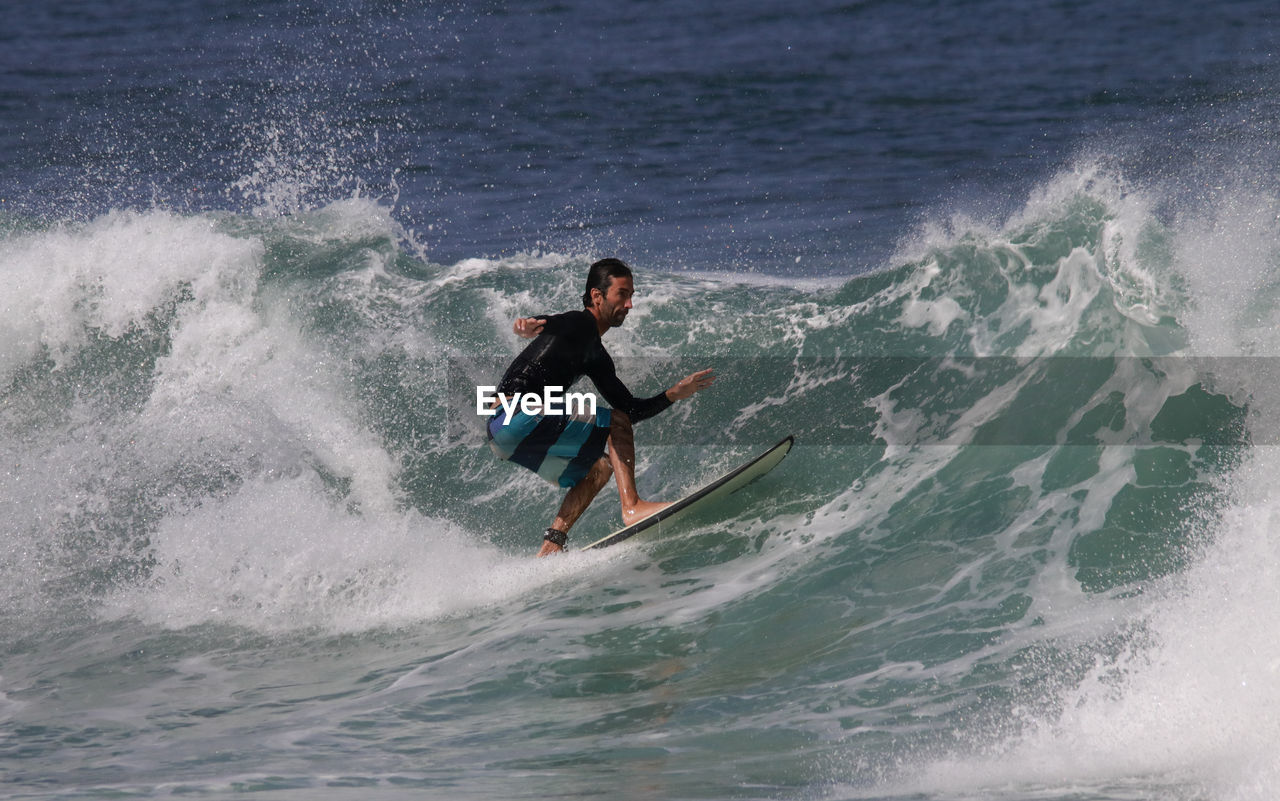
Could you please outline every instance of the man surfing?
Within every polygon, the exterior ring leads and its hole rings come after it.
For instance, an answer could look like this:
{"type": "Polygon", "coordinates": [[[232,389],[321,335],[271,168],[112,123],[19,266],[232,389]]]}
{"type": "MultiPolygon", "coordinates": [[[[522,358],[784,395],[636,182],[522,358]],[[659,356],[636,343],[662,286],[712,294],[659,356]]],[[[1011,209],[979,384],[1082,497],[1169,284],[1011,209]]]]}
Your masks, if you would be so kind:
{"type": "Polygon", "coordinates": [[[624,525],[630,525],[664,508],[668,504],[642,500],[636,491],[633,425],[710,386],[715,381],[711,369],[691,373],[661,394],[637,400],[617,376],[613,361],[600,340],[610,328],[621,326],[633,304],[634,284],[631,268],[617,258],[598,260],[589,268],[582,310],[553,315],[517,319],[512,326],[516,335],[533,340],[513,361],[497,386],[488,426],[489,446],[500,458],[512,461],[569,490],[544,538],[539,557],[562,551],[571,528],[612,475],[616,479],[624,525]],[[548,389],[564,391],[585,374],[612,408],[597,408],[592,412],[542,409],[539,413],[529,413],[531,406],[514,402],[517,398],[548,397],[548,389]]]}

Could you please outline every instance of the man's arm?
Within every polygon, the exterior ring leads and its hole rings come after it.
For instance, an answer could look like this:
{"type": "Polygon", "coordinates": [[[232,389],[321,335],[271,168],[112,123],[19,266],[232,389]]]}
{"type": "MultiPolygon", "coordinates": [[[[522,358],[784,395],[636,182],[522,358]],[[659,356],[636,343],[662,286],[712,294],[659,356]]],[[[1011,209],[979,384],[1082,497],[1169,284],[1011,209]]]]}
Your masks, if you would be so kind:
{"type": "Polygon", "coordinates": [[[616,375],[610,360],[606,368],[591,373],[592,380],[605,398],[613,407],[626,412],[633,422],[639,422],[663,411],[679,400],[685,399],[700,391],[709,387],[716,380],[711,368],[691,374],[682,379],[669,389],[651,398],[639,399],[634,397],[616,375]]]}

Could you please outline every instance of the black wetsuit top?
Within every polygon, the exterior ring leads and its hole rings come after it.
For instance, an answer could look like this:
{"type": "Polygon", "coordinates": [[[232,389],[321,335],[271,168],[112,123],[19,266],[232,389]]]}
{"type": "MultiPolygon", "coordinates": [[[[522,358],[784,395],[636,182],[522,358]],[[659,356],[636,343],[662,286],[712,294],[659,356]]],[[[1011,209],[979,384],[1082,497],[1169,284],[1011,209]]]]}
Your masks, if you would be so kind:
{"type": "Polygon", "coordinates": [[[612,408],[623,411],[635,422],[654,416],[673,404],[664,393],[645,399],[636,399],[617,376],[613,361],[603,346],[594,317],[586,309],[537,318],[546,321],[542,331],[515,359],[505,373],[497,389],[499,394],[532,393],[541,395],[546,386],[557,386],[567,390],[582,375],[590,377],[598,390],[612,408]]]}

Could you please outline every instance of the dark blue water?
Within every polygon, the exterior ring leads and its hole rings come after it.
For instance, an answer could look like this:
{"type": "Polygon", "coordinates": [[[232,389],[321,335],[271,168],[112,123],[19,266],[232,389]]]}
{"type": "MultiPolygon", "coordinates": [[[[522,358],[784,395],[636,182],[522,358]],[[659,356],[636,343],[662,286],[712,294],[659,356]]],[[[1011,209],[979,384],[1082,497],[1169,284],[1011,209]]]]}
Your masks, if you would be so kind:
{"type": "Polygon", "coordinates": [[[847,274],[878,266],[922,220],[957,210],[994,216],[1019,206],[1029,188],[1086,154],[1121,158],[1131,181],[1186,174],[1207,157],[1223,169],[1276,131],[1272,60],[1278,12],[1271,3],[1091,2],[855,2],[597,3],[572,1],[522,3],[58,3],[24,9],[6,21],[0,53],[0,192],[11,214],[56,220],[117,207],[290,211],[361,192],[394,205],[396,215],[440,261],[543,249],[621,253],[645,265],[796,274],[847,274]]]}

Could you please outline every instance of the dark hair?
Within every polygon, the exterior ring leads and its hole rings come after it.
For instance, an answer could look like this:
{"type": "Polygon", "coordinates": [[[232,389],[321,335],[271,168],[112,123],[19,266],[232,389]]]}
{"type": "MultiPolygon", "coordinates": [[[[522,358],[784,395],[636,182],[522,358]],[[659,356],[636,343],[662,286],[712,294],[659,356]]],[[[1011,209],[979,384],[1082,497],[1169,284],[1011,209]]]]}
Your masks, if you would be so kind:
{"type": "Polygon", "coordinates": [[[594,263],[590,267],[583,299],[584,309],[592,306],[591,293],[594,288],[606,293],[614,278],[623,277],[632,278],[632,271],[624,262],[616,258],[605,258],[594,263]]]}

